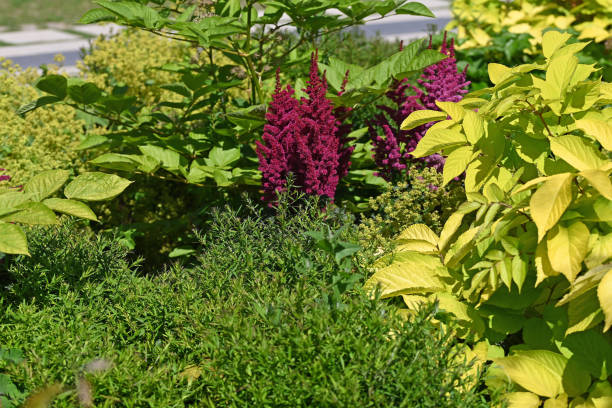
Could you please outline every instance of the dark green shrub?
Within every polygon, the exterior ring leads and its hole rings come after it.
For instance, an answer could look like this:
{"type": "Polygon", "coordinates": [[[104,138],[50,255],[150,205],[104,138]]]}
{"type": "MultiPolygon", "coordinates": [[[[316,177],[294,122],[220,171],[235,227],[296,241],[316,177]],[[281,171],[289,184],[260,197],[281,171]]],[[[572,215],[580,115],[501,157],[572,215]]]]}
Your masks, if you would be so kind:
{"type": "MultiPolygon", "coordinates": [[[[465,367],[454,361],[454,340],[429,322],[433,309],[422,310],[411,323],[394,314],[394,307],[354,292],[345,292],[338,303],[330,303],[327,296],[338,284],[331,281],[339,269],[327,253],[315,249],[315,242],[304,232],[325,228],[342,229],[341,239],[348,239],[356,233],[349,228],[351,220],[333,209],[321,215],[315,202],[302,202],[302,207],[281,206],[277,218],[269,218],[247,207],[238,211],[226,210],[215,213],[212,227],[201,236],[200,266],[190,269],[174,266],[155,277],[139,276],[129,269],[115,268],[101,280],[87,279],[78,289],[69,285],[58,285],[56,293],[41,304],[24,298],[19,306],[9,304],[0,320],[0,344],[23,349],[26,359],[23,364],[7,368],[16,385],[30,393],[54,382],[71,387],[82,374],[90,382],[94,406],[167,407],[204,406],[263,407],[294,406],[487,407],[479,392],[463,388],[465,367]],[[87,363],[100,358],[111,361],[114,367],[102,374],[84,374],[87,363]]],[[[77,407],[77,393],[69,388],[54,401],[54,407],[77,407]]],[[[56,248],[67,244],[62,235],[46,229],[46,242],[56,248]]],[[[78,248],[91,240],[74,229],[71,236],[78,248]]],[[[51,253],[32,245],[33,257],[51,253]]],[[[57,275],[65,268],[55,263],[57,275]]]]}

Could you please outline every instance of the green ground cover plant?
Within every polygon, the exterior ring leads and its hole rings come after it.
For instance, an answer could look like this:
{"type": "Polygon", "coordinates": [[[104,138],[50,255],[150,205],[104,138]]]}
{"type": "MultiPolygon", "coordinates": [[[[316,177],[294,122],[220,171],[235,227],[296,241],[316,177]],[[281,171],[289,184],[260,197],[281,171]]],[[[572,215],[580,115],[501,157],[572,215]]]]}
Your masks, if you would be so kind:
{"type": "MultiPolygon", "coordinates": [[[[487,381],[490,388],[497,388],[509,379],[515,389],[507,396],[512,407],[538,407],[541,403],[577,407],[608,406],[612,400],[611,374],[608,369],[612,356],[611,324],[612,274],[609,262],[612,253],[608,244],[610,206],[612,199],[610,152],[611,118],[609,105],[612,99],[610,82],[588,79],[597,67],[580,63],[577,54],[586,44],[568,43],[569,34],[551,31],[543,36],[544,63],[526,64],[511,68],[495,63],[489,65],[490,79],[495,86],[471,93],[460,103],[437,103],[450,117],[432,126],[413,154],[419,156],[442,150],[447,159],[443,174],[446,181],[465,171],[466,200],[447,220],[439,236],[423,224],[410,225],[398,238],[396,252],[381,259],[377,271],[366,284],[369,289],[381,284],[383,297],[401,296],[409,309],[426,300],[439,299],[442,308],[463,322],[466,337],[473,346],[473,352],[482,362],[491,361],[495,368],[487,381]],[[544,72],[543,80],[535,71],[544,72]]],[[[418,111],[408,117],[402,126],[409,128],[438,113],[434,111],[418,111]]]]}
{"type": "Polygon", "coordinates": [[[489,405],[478,390],[461,386],[466,370],[463,360],[455,360],[455,341],[429,322],[436,309],[424,308],[411,323],[383,303],[359,293],[355,280],[341,277],[345,267],[358,272],[357,259],[317,248],[340,248],[356,237],[351,217],[337,211],[321,214],[317,203],[300,199],[301,207],[281,203],[278,217],[265,217],[255,208],[217,210],[211,230],[200,235],[199,262],[195,268],[170,267],[155,277],[143,276],[121,256],[124,250],[116,240],[92,241],[73,224],[29,230],[31,258],[13,258],[3,276],[4,289],[12,294],[2,300],[5,312],[0,319],[0,343],[10,348],[18,344],[24,355],[24,362],[3,368],[18,387],[29,395],[55,397],[53,407],[76,406],[88,398],[97,406],[136,406],[169,407],[190,405],[207,406],[328,406],[484,407],[489,405]],[[67,275],[65,264],[74,264],[74,252],[80,253],[85,262],[67,275]],[[74,250],[57,250],[68,243],[74,250]],[[323,235],[308,231],[332,231],[323,235]],[[92,366],[103,366],[97,374],[92,366]]]}

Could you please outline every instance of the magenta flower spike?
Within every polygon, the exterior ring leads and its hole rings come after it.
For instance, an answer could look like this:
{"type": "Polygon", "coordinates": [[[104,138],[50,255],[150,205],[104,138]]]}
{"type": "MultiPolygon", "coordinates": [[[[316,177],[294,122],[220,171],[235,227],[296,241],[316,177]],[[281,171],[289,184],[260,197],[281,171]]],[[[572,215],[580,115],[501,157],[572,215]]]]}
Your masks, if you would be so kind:
{"type": "MultiPolygon", "coordinates": [[[[418,161],[441,172],[444,165],[444,158],[437,154],[419,159],[413,158],[410,154],[416,147],[418,143],[434,122],[425,124],[409,131],[400,130],[401,123],[412,112],[423,109],[440,110],[434,101],[442,101],[459,102],[467,91],[470,81],[466,81],[466,68],[462,71],[457,71],[453,39],[449,44],[445,33],[440,51],[449,57],[439,62],[426,68],[417,82],[424,90],[418,88],[408,83],[407,79],[395,80],[386,95],[397,107],[377,106],[382,111],[370,124],[370,133],[374,149],[373,159],[379,168],[379,175],[389,181],[395,178],[401,177],[409,162],[418,161]],[[379,134],[381,129],[383,134],[379,134]]],[[[432,48],[431,37],[429,47],[432,48]]]]}
{"type": "Polygon", "coordinates": [[[292,173],[296,187],[308,194],[328,197],[333,200],[339,180],[349,171],[351,148],[345,146],[350,127],[343,126],[334,114],[347,115],[351,111],[341,107],[335,111],[330,100],[326,98],[327,86],[324,74],[322,79],[318,73],[318,52],[311,55],[310,73],[305,92],[307,96],[297,101],[294,96],[294,91],[288,86],[284,91],[281,86],[278,71],[276,88],[267,114],[262,141],[257,143],[257,152],[260,163],[259,168],[262,173],[264,195],[263,200],[273,203],[277,192],[284,191],[287,177],[292,173]]]}

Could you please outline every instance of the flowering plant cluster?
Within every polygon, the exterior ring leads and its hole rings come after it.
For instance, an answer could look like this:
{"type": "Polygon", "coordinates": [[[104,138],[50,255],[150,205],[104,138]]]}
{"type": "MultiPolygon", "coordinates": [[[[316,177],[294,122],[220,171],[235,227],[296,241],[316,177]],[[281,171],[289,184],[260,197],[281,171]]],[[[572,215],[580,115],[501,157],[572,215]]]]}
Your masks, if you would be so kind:
{"type": "MultiPolygon", "coordinates": [[[[401,123],[411,113],[417,110],[440,110],[435,101],[456,102],[460,101],[465,93],[470,82],[466,80],[466,70],[458,71],[454,51],[454,41],[447,42],[446,33],[440,51],[449,57],[426,68],[418,81],[423,90],[409,83],[407,78],[400,80],[395,80],[386,95],[396,107],[381,105],[377,106],[381,111],[368,126],[374,149],[373,158],[379,170],[378,175],[389,181],[401,176],[410,161],[415,160],[410,153],[414,150],[421,139],[434,122],[427,123],[411,130],[400,130],[401,123]],[[415,94],[407,94],[411,89],[415,94]],[[383,134],[378,134],[381,129],[383,134]]],[[[439,171],[443,170],[444,158],[437,153],[420,159],[427,167],[433,167],[439,171]]],[[[429,49],[433,48],[430,37],[429,49]]]]}
{"type": "Polygon", "coordinates": [[[330,100],[326,98],[327,86],[325,75],[322,79],[318,73],[318,53],[311,53],[310,77],[304,90],[308,97],[303,97],[298,101],[294,96],[294,91],[290,85],[282,89],[278,73],[276,88],[266,116],[266,122],[261,142],[256,142],[259,161],[259,168],[262,174],[264,193],[263,199],[270,202],[276,199],[276,193],[285,190],[287,178],[291,173],[296,186],[307,194],[323,196],[333,199],[339,181],[348,171],[352,148],[345,145],[346,135],[351,128],[341,124],[334,114],[345,117],[350,111],[346,109],[334,109],[330,100]]]}
{"type": "Polygon", "coordinates": [[[11,179],[11,176],[2,173],[7,170],[3,168],[0,168],[0,182],[5,181],[7,181],[11,179]]]}

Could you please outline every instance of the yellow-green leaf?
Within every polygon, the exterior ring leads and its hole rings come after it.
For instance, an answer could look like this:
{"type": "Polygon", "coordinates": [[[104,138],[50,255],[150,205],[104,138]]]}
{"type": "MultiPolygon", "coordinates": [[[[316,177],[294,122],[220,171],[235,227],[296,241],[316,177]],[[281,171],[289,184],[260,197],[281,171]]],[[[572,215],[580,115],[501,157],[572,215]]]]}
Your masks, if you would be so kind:
{"type": "Polygon", "coordinates": [[[437,121],[445,120],[447,118],[447,114],[443,112],[432,110],[416,110],[409,115],[401,124],[401,130],[409,130],[430,122],[437,121]]]}
{"type": "Polygon", "coordinates": [[[604,166],[607,162],[601,156],[596,148],[581,137],[572,135],[565,135],[560,137],[550,138],[550,146],[553,153],[575,168],[581,171],[585,170],[596,169],[604,166]]]}
{"type": "Polygon", "coordinates": [[[18,225],[0,222],[0,252],[8,254],[20,254],[29,255],[26,235],[18,225]]]}
{"type": "Polygon", "coordinates": [[[529,392],[512,392],[507,395],[507,400],[508,404],[507,408],[538,408],[540,405],[540,398],[536,394],[529,392]]]}
{"type": "Polygon", "coordinates": [[[58,212],[74,216],[79,218],[88,219],[93,221],[97,221],[97,218],[94,212],[85,204],[81,202],[73,200],[56,198],[51,198],[43,201],[43,204],[52,210],[58,212]]]}
{"type": "Polygon", "coordinates": [[[570,291],[555,305],[559,307],[577,298],[592,289],[596,287],[606,274],[612,269],[612,265],[608,264],[609,265],[602,265],[595,268],[582,275],[575,280],[571,286],[570,291]]]}
{"type": "Polygon", "coordinates": [[[550,58],[556,50],[563,46],[572,35],[568,33],[562,33],[558,31],[551,30],[546,32],[542,37],[542,45],[543,53],[546,58],[550,58]]]}
{"type": "Polygon", "coordinates": [[[9,222],[13,222],[31,225],[50,225],[57,224],[57,218],[54,212],[43,204],[39,202],[28,202],[17,207],[19,211],[0,218],[2,221],[9,222]]]}
{"type": "Polygon", "coordinates": [[[597,290],[597,294],[601,308],[603,311],[605,317],[605,321],[604,332],[608,330],[612,325],[612,271],[608,271],[599,284],[597,290]]]}
{"type": "Polygon", "coordinates": [[[601,170],[585,170],[580,173],[600,194],[609,200],[612,200],[612,183],[607,173],[601,170]]]}
{"type": "Polygon", "coordinates": [[[468,141],[473,145],[477,143],[481,138],[484,134],[484,122],[481,116],[475,112],[471,110],[466,110],[462,125],[468,141]]]}
{"type": "Polygon", "coordinates": [[[559,273],[555,271],[552,267],[548,258],[547,250],[546,241],[542,241],[536,248],[535,257],[535,262],[537,275],[536,286],[538,286],[542,281],[548,277],[558,275],[559,273]]]}
{"type": "Polygon", "coordinates": [[[92,172],[83,174],[78,176],[66,186],[64,193],[67,198],[71,199],[89,201],[101,201],[110,199],[115,197],[125,190],[132,182],[115,175],[98,172],[92,172]]]}
{"type": "Polygon", "coordinates": [[[576,121],[576,125],[579,129],[583,130],[585,134],[594,138],[606,149],[609,151],[612,151],[612,125],[602,120],[592,119],[581,119],[576,121]]]}
{"type": "Polygon", "coordinates": [[[547,239],[548,256],[553,269],[561,273],[567,278],[572,284],[582,268],[582,263],[588,251],[589,230],[587,226],[581,222],[575,222],[567,228],[559,225],[552,229],[547,239]]]}
{"type": "Polygon", "coordinates": [[[456,177],[460,175],[464,172],[471,161],[474,152],[472,146],[462,146],[453,151],[445,160],[443,171],[443,186],[447,185],[451,181],[456,177]]]}
{"type": "Polygon", "coordinates": [[[460,122],[463,118],[466,112],[465,108],[458,103],[452,102],[435,101],[436,105],[443,111],[447,113],[452,119],[452,120],[456,122],[460,122]]]}
{"type": "Polygon", "coordinates": [[[403,240],[419,240],[426,241],[435,246],[437,245],[439,238],[427,225],[423,224],[413,224],[404,230],[398,237],[398,239],[403,240]]]}
{"type": "Polygon", "coordinates": [[[538,229],[538,242],[542,240],[547,231],[551,229],[556,224],[571,202],[572,196],[571,183],[574,175],[568,173],[563,173],[550,177],[532,196],[530,202],[530,209],[531,215],[538,229]]]}
{"type": "Polygon", "coordinates": [[[562,377],[567,361],[563,355],[545,350],[525,350],[518,351],[513,355],[508,357],[495,359],[494,362],[500,365],[508,376],[516,383],[525,389],[538,395],[551,398],[555,397],[563,392],[562,377]]]}
{"type": "Polygon", "coordinates": [[[554,57],[548,67],[546,74],[546,83],[551,85],[555,90],[557,97],[561,97],[566,92],[571,79],[578,65],[578,58],[570,54],[554,57]]]}
{"type": "Polygon", "coordinates": [[[441,150],[448,147],[459,146],[467,144],[467,140],[463,134],[457,130],[453,129],[442,129],[436,130],[430,129],[420,141],[414,151],[411,152],[411,155],[417,158],[428,156],[441,150]]]}
{"type": "Polygon", "coordinates": [[[438,242],[438,246],[441,252],[444,252],[450,243],[450,240],[454,235],[460,227],[464,216],[464,214],[460,212],[456,212],[451,214],[445,223],[438,242]]]}
{"type": "Polygon", "coordinates": [[[512,74],[512,69],[501,64],[495,63],[489,63],[488,66],[488,71],[489,77],[492,83],[495,84],[501,83],[501,82],[512,74]]]}
{"type": "Polygon", "coordinates": [[[39,201],[53,194],[63,186],[69,178],[70,172],[66,170],[50,170],[48,171],[44,171],[32,177],[24,186],[24,192],[31,195],[33,201],[39,201]]]}
{"type": "Polygon", "coordinates": [[[406,294],[416,294],[440,291],[445,289],[445,286],[440,279],[440,277],[449,275],[437,256],[426,255],[414,252],[400,252],[395,258],[392,264],[379,270],[368,280],[364,286],[365,291],[373,291],[379,284],[381,289],[381,297],[384,298],[406,294]]]}

